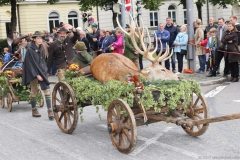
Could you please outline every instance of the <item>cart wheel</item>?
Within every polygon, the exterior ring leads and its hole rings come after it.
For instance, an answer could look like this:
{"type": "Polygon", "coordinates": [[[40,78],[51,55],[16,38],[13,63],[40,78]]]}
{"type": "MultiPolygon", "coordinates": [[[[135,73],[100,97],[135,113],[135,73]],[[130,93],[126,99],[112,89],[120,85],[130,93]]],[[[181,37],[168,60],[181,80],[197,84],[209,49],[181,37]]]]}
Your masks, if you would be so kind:
{"type": "Polygon", "coordinates": [[[120,99],[119,99],[112,101],[108,109],[107,118],[108,128],[110,137],[115,148],[119,150],[121,152],[126,154],[131,152],[135,146],[136,145],[137,133],[136,123],[134,115],[131,109],[128,104],[124,101],[120,99]]]}
{"type": "Polygon", "coordinates": [[[9,112],[13,111],[12,110],[12,97],[10,93],[7,93],[7,103],[8,107],[7,107],[9,112]]]}
{"type": "Polygon", "coordinates": [[[44,97],[40,89],[38,89],[37,94],[37,102],[41,108],[42,107],[44,106],[44,97]]]}
{"type": "MultiPolygon", "coordinates": [[[[196,120],[208,118],[210,117],[209,114],[209,108],[207,103],[204,97],[201,93],[197,96],[194,92],[191,96],[192,97],[192,101],[190,103],[188,107],[187,116],[193,120],[196,120]]],[[[205,124],[203,124],[196,126],[191,127],[193,128],[186,127],[185,129],[183,126],[184,131],[190,136],[197,137],[195,136],[199,136],[205,133],[209,125],[209,123],[205,124]]]]}
{"type": "Polygon", "coordinates": [[[0,107],[3,108],[4,108],[5,104],[5,100],[3,94],[3,90],[4,89],[0,88],[0,96],[1,94],[0,99],[0,107]]]}
{"type": "Polygon", "coordinates": [[[59,127],[63,132],[67,134],[71,134],[75,129],[77,125],[78,119],[78,110],[75,95],[73,90],[71,86],[65,82],[58,82],[55,86],[53,90],[52,97],[52,102],[55,119],[59,127]]]}

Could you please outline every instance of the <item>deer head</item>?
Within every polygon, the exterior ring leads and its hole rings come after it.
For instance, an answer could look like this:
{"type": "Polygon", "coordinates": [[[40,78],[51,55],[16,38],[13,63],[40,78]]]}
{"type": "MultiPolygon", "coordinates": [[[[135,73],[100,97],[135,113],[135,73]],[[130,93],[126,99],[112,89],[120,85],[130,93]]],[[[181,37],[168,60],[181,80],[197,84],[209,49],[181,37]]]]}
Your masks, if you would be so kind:
{"type": "Polygon", "coordinates": [[[142,28],[142,32],[140,29],[137,23],[136,25],[133,19],[130,14],[130,16],[132,20],[130,25],[130,32],[125,31],[119,23],[118,18],[117,21],[118,25],[121,30],[127,35],[130,37],[133,44],[136,50],[147,59],[152,62],[152,64],[140,71],[147,77],[148,80],[177,80],[179,79],[178,76],[173,73],[167,69],[163,66],[158,63],[161,62],[162,62],[168,59],[172,56],[172,52],[170,55],[169,52],[169,48],[168,44],[166,47],[166,51],[162,56],[162,44],[160,40],[161,49],[160,52],[157,57],[154,58],[153,55],[157,50],[158,46],[158,40],[156,37],[156,46],[154,50],[150,52],[151,46],[152,45],[148,45],[150,46],[146,47],[143,40],[145,31],[145,29],[147,34],[148,40],[148,44],[152,44],[151,43],[151,41],[149,33],[147,28],[144,27],[142,19],[141,20],[142,28]],[[138,47],[135,39],[135,35],[139,38],[142,46],[142,50],[138,47]]]}

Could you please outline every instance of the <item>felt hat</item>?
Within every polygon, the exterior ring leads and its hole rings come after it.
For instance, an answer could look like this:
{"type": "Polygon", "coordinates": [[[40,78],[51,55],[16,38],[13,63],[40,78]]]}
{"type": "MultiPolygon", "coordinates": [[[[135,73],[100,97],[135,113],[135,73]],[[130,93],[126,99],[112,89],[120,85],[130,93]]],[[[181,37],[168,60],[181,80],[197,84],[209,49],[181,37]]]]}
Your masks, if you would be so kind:
{"type": "Polygon", "coordinates": [[[81,41],[79,41],[74,45],[73,49],[79,50],[83,51],[81,50],[87,50],[85,43],[81,41]]]}
{"type": "Polygon", "coordinates": [[[125,28],[130,28],[130,27],[127,23],[125,28]]]}
{"type": "Polygon", "coordinates": [[[70,31],[64,28],[65,27],[60,27],[59,29],[58,27],[57,33],[62,32],[70,33],[68,32],[70,31]]]}
{"type": "Polygon", "coordinates": [[[21,39],[27,38],[29,36],[27,35],[21,35],[20,38],[21,39]]]}
{"type": "Polygon", "coordinates": [[[94,23],[90,26],[94,27],[98,27],[97,23],[94,23]]]}
{"type": "Polygon", "coordinates": [[[41,33],[43,32],[37,31],[35,31],[35,32],[32,37],[32,38],[39,37],[43,37],[45,36],[41,33]]]}

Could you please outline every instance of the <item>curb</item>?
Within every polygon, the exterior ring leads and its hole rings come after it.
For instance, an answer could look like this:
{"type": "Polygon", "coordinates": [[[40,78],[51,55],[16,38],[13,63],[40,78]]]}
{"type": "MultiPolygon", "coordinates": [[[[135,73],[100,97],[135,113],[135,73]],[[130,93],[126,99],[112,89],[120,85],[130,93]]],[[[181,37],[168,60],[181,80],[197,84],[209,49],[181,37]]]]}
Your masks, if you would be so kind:
{"type": "Polygon", "coordinates": [[[227,81],[227,77],[222,77],[224,78],[220,78],[216,80],[211,80],[202,82],[198,82],[200,86],[206,86],[210,85],[219,84],[227,81]]]}

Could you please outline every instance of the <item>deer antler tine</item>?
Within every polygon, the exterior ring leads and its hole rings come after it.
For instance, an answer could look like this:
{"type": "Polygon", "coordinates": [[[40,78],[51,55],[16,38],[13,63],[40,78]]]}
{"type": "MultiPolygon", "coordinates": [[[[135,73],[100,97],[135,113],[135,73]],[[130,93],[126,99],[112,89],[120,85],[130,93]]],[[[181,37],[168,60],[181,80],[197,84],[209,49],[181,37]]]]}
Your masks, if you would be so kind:
{"type": "MultiPolygon", "coordinates": [[[[161,48],[159,53],[155,59],[154,64],[157,62],[161,62],[162,61],[158,61],[162,59],[163,58],[159,59],[162,55],[162,53],[163,49],[161,39],[160,41],[160,48],[161,48]]],[[[153,52],[154,54],[156,52],[157,48],[155,48],[153,52]]],[[[156,38],[156,44],[158,40],[156,38]]],[[[156,34],[155,33],[155,35],[156,35],[156,34]]]]}
{"type": "Polygon", "coordinates": [[[131,36],[130,35],[130,34],[123,29],[118,20],[118,18],[116,18],[116,19],[118,26],[121,30],[122,31],[127,35],[131,36]]]}
{"type": "Polygon", "coordinates": [[[164,54],[160,57],[159,58],[158,60],[157,58],[157,62],[160,62],[165,61],[165,60],[169,53],[169,46],[166,46],[166,50],[164,54]]]}

